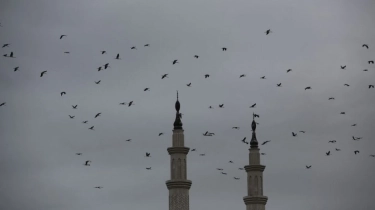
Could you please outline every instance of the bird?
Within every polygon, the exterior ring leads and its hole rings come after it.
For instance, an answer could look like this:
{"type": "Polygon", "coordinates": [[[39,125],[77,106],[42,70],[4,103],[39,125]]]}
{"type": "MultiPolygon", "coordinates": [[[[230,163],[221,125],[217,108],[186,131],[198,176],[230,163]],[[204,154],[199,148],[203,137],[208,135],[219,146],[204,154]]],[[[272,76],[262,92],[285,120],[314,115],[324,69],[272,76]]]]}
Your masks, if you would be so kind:
{"type": "Polygon", "coordinates": [[[93,130],[94,130],[94,126],[93,126],[88,129],[93,130]]]}
{"type": "Polygon", "coordinates": [[[84,163],[85,166],[90,166],[91,161],[89,160],[85,161],[85,165],[84,163]]]}
{"type": "Polygon", "coordinates": [[[230,160],[229,163],[233,163],[234,162],[230,160]]]}
{"type": "MultiPolygon", "coordinates": [[[[12,56],[14,55],[13,52],[11,52],[9,56],[4,56],[7,57],[16,58],[12,56]]],[[[7,55],[7,54],[6,53],[6,55],[7,55]]]]}
{"type": "Polygon", "coordinates": [[[334,100],[336,98],[333,97],[331,97],[327,100],[334,100]]]}
{"type": "Polygon", "coordinates": [[[69,115],[70,118],[73,119],[74,119],[75,116],[73,116],[69,115]]]}
{"type": "Polygon", "coordinates": [[[305,133],[305,131],[304,131],[300,131],[298,132],[305,133]]]}
{"type": "Polygon", "coordinates": [[[82,155],[82,153],[76,153],[76,155],[82,155]]]}
{"type": "Polygon", "coordinates": [[[375,157],[375,155],[370,155],[371,157],[375,157]]]}
{"type": "Polygon", "coordinates": [[[3,44],[2,48],[7,47],[11,44],[3,44]]]}
{"type": "Polygon", "coordinates": [[[341,69],[345,69],[346,68],[346,64],[345,66],[341,66],[340,65],[341,69]]]}
{"type": "Polygon", "coordinates": [[[131,49],[135,49],[136,51],[136,46],[132,46],[134,47],[131,47],[131,49]]]}
{"type": "Polygon", "coordinates": [[[269,28],[265,33],[266,33],[266,35],[270,34],[272,32],[269,28]]]}
{"type": "Polygon", "coordinates": [[[128,107],[132,106],[133,105],[133,101],[130,101],[128,105],[128,107]]]}
{"type": "Polygon", "coordinates": [[[66,92],[61,92],[61,94],[60,92],[61,96],[66,95],[66,92]]]}
{"type": "Polygon", "coordinates": [[[192,151],[196,151],[195,147],[194,149],[190,150],[192,151]]]}
{"type": "Polygon", "coordinates": [[[201,153],[203,154],[200,154],[200,156],[205,156],[205,153],[201,153]]]}
{"type": "Polygon", "coordinates": [[[374,85],[369,85],[369,89],[374,88],[374,85]]]}
{"type": "Polygon", "coordinates": [[[311,89],[310,85],[309,87],[306,87],[305,90],[310,89],[311,89]]]}
{"type": "Polygon", "coordinates": [[[287,72],[287,73],[291,71],[292,71],[292,69],[288,69],[287,72]]]}
{"type": "Polygon", "coordinates": [[[149,45],[150,44],[145,44],[144,47],[148,47],[149,45]]]}
{"type": "Polygon", "coordinates": [[[261,153],[261,155],[266,155],[266,153],[261,153]]]}
{"type": "Polygon", "coordinates": [[[209,109],[213,109],[213,107],[211,106],[209,106],[209,109]]]}
{"type": "Polygon", "coordinates": [[[198,59],[200,57],[197,55],[193,56],[198,59]]]}
{"type": "Polygon", "coordinates": [[[151,167],[146,167],[147,170],[151,170],[151,167]]]}
{"type": "Polygon", "coordinates": [[[177,61],[179,60],[174,60],[172,63],[173,65],[179,62],[177,61]]]}
{"type": "Polygon", "coordinates": [[[329,143],[336,143],[336,140],[330,140],[329,143]]]}
{"type": "Polygon", "coordinates": [[[109,67],[109,63],[106,63],[104,66],[105,70],[106,69],[109,67]]]}
{"type": "Polygon", "coordinates": [[[306,168],[309,169],[311,168],[311,165],[309,166],[306,165],[306,168]]]}
{"type": "Polygon", "coordinates": [[[105,54],[107,52],[105,51],[101,51],[101,54],[105,54]]]}
{"type": "Polygon", "coordinates": [[[2,106],[5,106],[6,102],[4,102],[0,104],[0,108],[2,106]]]}
{"type": "Polygon", "coordinates": [[[220,168],[217,168],[217,170],[222,171],[224,169],[220,168]]]}
{"type": "Polygon", "coordinates": [[[241,74],[239,78],[245,77],[247,75],[243,74],[242,75],[241,74]]]}
{"type": "Polygon", "coordinates": [[[164,74],[164,76],[163,74],[161,79],[168,78],[168,74],[164,74]]]}
{"type": "Polygon", "coordinates": [[[374,62],[375,61],[372,60],[368,61],[368,64],[374,64],[374,62]]]}
{"type": "Polygon", "coordinates": [[[145,88],[144,91],[149,91],[149,88],[145,88]]]}
{"type": "Polygon", "coordinates": [[[356,126],[358,124],[353,124],[350,126],[356,126]]]}
{"type": "Polygon", "coordinates": [[[102,67],[99,67],[97,68],[99,72],[100,71],[102,70],[102,67]]]}
{"type": "Polygon", "coordinates": [[[61,35],[60,38],[61,39],[66,36],[68,35],[61,35]]]}
{"type": "Polygon", "coordinates": [[[146,152],[146,157],[151,157],[150,154],[151,153],[146,152]]]}
{"type": "Polygon", "coordinates": [[[240,170],[244,170],[244,168],[237,168],[240,170]]]}
{"type": "Polygon", "coordinates": [[[339,113],[344,115],[345,113],[346,112],[341,112],[339,113]]]}
{"type": "Polygon", "coordinates": [[[94,188],[101,189],[104,187],[98,186],[94,188]]]}
{"type": "Polygon", "coordinates": [[[205,78],[208,78],[210,75],[209,74],[205,74],[205,78]]]}
{"type": "Polygon", "coordinates": [[[227,173],[221,172],[223,175],[227,175],[227,173]]]}
{"type": "Polygon", "coordinates": [[[337,151],[342,151],[340,149],[336,148],[334,149],[337,151]]]}
{"type": "Polygon", "coordinates": [[[259,115],[257,114],[253,114],[253,116],[259,118],[259,115]]]}
{"type": "Polygon", "coordinates": [[[120,105],[126,105],[126,103],[124,102],[120,103],[118,104],[120,105]]]}
{"type": "Polygon", "coordinates": [[[369,49],[369,46],[367,44],[363,44],[362,47],[367,47],[365,48],[369,49]]]}
{"type": "Polygon", "coordinates": [[[297,136],[297,134],[293,132],[292,131],[292,135],[293,137],[297,136]]]}
{"type": "Polygon", "coordinates": [[[224,108],[224,104],[219,104],[220,109],[221,108],[224,108]]]}
{"type": "Polygon", "coordinates": [[[279,86],[280,88],[282,83],[277,84],[278,88],[279,86]]]}
{"type": "Polygon", "coordinates": [[[246,137],[244,137],[241,141],[244,143],[248,144],[249,143],[245,141],[246,139],[246,137]]]}
{"type": "Polygon", "coordinates": [[[42,76],[47,73],[47,71],[43,71],[42,73],[41,71],[40,77],[44,77],[42,76]]]}
{"type": "Polygon", "coordinates": [[[118,53],[116,57],[115,58],[115,59],[120,60],[120,55],[118,53]]]}
{"type": "Polygon", "coordinates": [[[20,67],[16,67],[15,66],[14,71],[17,71],[19,68],[20,67]]]}
{"type": "Polygon", "coordinates": [[[232,129],[236,129],[239,130],[239,127],[232,127],[232,129]]]}
{"type": "Polygon", "coordinates": [[[228,48],[224,47],[223,46],[222,51],[227,51],[227,49],[228,48]]]}
{"type": "Polygon", "coordinates": [[[262,145],[264,145],[269,142],[271,141],[268,140],[262,143],[262,145]]]}
{"type": "Polygon", "coordinates": [[[78,105],[72,105],[73,110],[74,109],[78,109],[77,108],[78,105]]]}
{"type": "Polygon", "coordinates": [[[165,133],[159,133],[159,136],[163,135],[165,133]]]}
{"type": "Polygon", "coordinates": [[[97,84],[100,84],[101,80],[97,81],[93,81],[97,84]]]}
{"type": "Polygon", "coordinates": [[[262,79],[266,79],[264,75],[263,77],[260,78],[262,79]]]}
{"type": "Polygon", "coordinates": [[[239,180],[239,178],[235,177],[234,178],[235,180],[239,180]]]}
{"type": "Polygon", "coordinates": [[[70,52],[66,51],[67,52],[63,52],[66,54],[70,54],[70,52]]]}
{"type": "Polygon", "coordinates": [[[364,69],[363,71],[368,71],[368,69],[364,69]]]}
{"type": "Polygon", "coordinates": [[[249,107],[250,108],[255,108],[256,104],[255,102],[254,104],[249,107]]]}
{"type": "Polygon", "coordinates": [[[96,118],[100,116],[101,114],[102,113],[97,113],[94,118],[96,118]]]}
{"type": "Polygon", "coordinates": [[[189,86],[187,87],[191,87],[191,83],[185,85],[189,86]]]}
{"type": "Polygon", "coordinates": [[[130,142],[132,139],[127,139],[126,141],[130,142]]]}
{"type": "Polygon", "coordinates": [[[352,137],[353,140],[357,140],[359,139],[353,136],[352,137]]]}
{"type": "Polygon", "coordinates": [[[325,153],[327,154],[325,155],[329,156],[330,155],[330,151],[329,151],[325,153]]]}
{"type": "Polygon", "coordinates": [[[358,154],[360,152],[357,150],[353,152],[356,154],[358,154]]]}
{"type": "Polygon", "coordinates": [[[88,121],[84,121],[81,123],[87,124],[88,121]]]}
{"type": "Polygon", "coordinates": [[[348,84],[344,84],[344,86],[349,86],[347,87],[351,86],[348,84]]]}

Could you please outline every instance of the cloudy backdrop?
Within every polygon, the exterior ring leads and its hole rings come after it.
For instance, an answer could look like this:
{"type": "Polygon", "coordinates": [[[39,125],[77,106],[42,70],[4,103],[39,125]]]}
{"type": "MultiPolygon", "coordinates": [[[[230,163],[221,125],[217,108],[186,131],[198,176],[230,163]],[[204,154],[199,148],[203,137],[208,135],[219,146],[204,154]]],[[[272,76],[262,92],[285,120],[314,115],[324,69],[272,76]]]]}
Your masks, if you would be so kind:
{"type": "Polygon", "coordinates": [[[220,210],[246,209],[242,199],[247,193],[246,173],[237,169],[248,163],[248,146],[240,141],[245,137],[251,139],[252,112],[259,114],[257,136],[260,142],[272,140],[261,148],[261,161],[266,167],[264,174],[264,194],[269,197],[266,209],[289,210],[366,210],[375,208],[375,158],[369,156],[375,153],[375,89],[369,89],[368,85],[375,84],[375,65],[367,63],[375,58],[375,0],[313,0],[267,0],[263,1],[231,0],[59,0],[0,0],[0,45],[10,43],[9,47],[0,48],[1,55],[14,51],[15,58],[0,57],[0,103],[7,102],[0,110],[0,209],[19,210],[121,210],[168,209],[168,191],[164,182],[170,177],[168,148],[172,143],[171,139],[175,112],[176,90],[179,90],[186,146],[198,150],[188,154],[188,177],[193,183],[190,192],[190,209],[220,210]],[[120,102],[134,101],[134,106],[119,106],[120,102]],[[215,132],[214,138],[201,136],[206,131],[215,132]],[[96,70],[107,62],[111,67],[102,71],[96,70]],[[221,175],[217,167],[224,168],[228,175],[221,175]],[[90,168],[83,165],[86,160],[92,160],[90,168]],[[264,32],[269,28],[273,32],[267,36],[264,32]],[[354,142],[351,136],[364,138],[354,142]],[[254,103],[258,104],[253,110],[248,107],[254,103]],[[152,157],[145,158],[145,152],[150,152],[152,157]],[[114,59],[118,52],[122,60],[114,59]],[[292,132],[298,132],[298,137],[292,137],[292,132]],[[168,74],[168,78],[161,79],[162,74],[168,74]],[[101,55],[100,50],[106,50],[107,54],[101,55]],[[340,69],[341,64],[347,66],[345,70],[340,69]],[[180,63],[171,65],[176,58],[180,63]],[[40,78],[41,71],[48,72],[40,78]],[[224,109],[217,108],[224,102],[224,109]],[[100,111],[102,116],[93,118],[100,111]],[[369,44],[368,50],[361,44],[369,44]],[[303,90],[310,85],[312,90],[303,90]],[[327,143],[336,139],[336,144],[327,143]],[[206,80],[204,74],[211,74],[206,80]],[[331,150],[331,156],[324,155],[331,150]],[[68,35],[60,40],[62,34],[68,35]]]}

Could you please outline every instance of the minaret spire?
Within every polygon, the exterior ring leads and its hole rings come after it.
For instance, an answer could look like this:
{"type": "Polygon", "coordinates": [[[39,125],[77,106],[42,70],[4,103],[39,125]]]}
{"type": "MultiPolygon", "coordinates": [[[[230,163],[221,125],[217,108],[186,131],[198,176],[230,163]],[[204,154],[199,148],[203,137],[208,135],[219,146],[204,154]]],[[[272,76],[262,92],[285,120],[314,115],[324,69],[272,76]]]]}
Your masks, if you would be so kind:
{"type": "Polygon", "coordinates": [[[268,197],[263,195],[263,173],[265,166],[260,164],[260,155],[258,145],[258,143],[255,132],[256,128],[255,115],[253,112],[253,120],[251,125],[252,129],[252,138],[250,142],[249,157],[249,164],[244,167],[247,173],[247,183],[248,195],[243,198],[246,206],[246,210],[265,210],[265,206],[268,200],[268,197]]]}
{"type": "Polygon", "coordinates": [[[190,149],[184,145],[184,131],[182,127],[180,108],[180,103],[178,99],[178,90],[177,92],[177,100],[175,104],[176,113],[176,117],[174,122],[174,126],[172,138],[172,147],[169,147],[167,150],[170,156],[171,162],[171,169],[170,167],[171,174],[171,178],[166,183],[167,187],[169,191],[169,210],[189,210],[189,190],[191,186],[192,182],[189,180],[187,180],[187,165],[186,163],[187,155],[190,149]]]}

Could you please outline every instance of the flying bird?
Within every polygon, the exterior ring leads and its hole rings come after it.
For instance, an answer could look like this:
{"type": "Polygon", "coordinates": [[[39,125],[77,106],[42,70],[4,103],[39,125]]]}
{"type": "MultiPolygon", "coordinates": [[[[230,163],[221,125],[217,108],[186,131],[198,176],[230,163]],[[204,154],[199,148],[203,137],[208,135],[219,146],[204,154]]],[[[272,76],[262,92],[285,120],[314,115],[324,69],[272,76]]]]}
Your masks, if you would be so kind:
{"type": "Polygon", "coordinates": [[[230,160],[229,163],[233,163],[234,162],[230,160]]]}
{"type": "Polygon", "coordinates": [[[145,44],[144,47],[148,47],[149,45],[150,44],[145,44]]]}
{"type": "Polygon", "coordinates": [[[235,180],[239,180],[239,178],[235,177],[234,178],[235,180]]]}
{"type": "Polygon", "coordinates": [[[66,36],[68,35],[61,35],[60,38],[61,39],[66,36]]]}
{"type": "Polygon", "coordinates": [[[195,147],[194,149],[190,150],[192,151],[196,151],[195,147]]]}
{"type": "Polygon", "coordinates": [[[63,52],[66,54],[70,54],[70,52],[66,51],[67,52],[63,52]]]}
{"type": "Polygon", "coordinates": [[[291,71],[292,71],[292,69],[288,69],[287,72],[287,73],[291,71]]]}
{"type": "Polygon", "coordinates": [[[265,32],[267,36],[269,34],[273,32],[269,29],[265,32]]]}
{"type": "Polygon", "coordinates": [[[151,153],[146,152],[146,157],[151,157],[150,154],[151,153]]]}
{"type": "Polygon", "coordinates": [[[292,132],[292,136],[294,137],[297,136],[297,133],[292,132]]]}
{"type": "Polygon", "coordinates": [[[358,124],[353,124],[350,126],[356,126],[358,124]]]}
{"type": "Polygon", "coordinates": [[[227,48],[223,47],[222,50],[223,51],[227,51],[227,48]]]}
{"type": "Polygon", "coordinates": [[[105,51],[101,51],[101,54],[105,54],[107,52],[105,51]]]}
{"type": "Polygon", "coordinates": [[[246,139],[246,137],[244,137],[241,141],[244,143],[248,144],[249,143],[245,141],[246,139]]]}
{"type": "Polygon", "coordinates": [[[330,140],[329,143],[336,143],[336,140],[330,140]]]}
{"type": "Polygon", "coordinates": [[[368,69],[364,69],[363,71],[368,71],[368,69]]]}
{"type": "Polygon", "coordinates": [[[306,165],[306,168],[309,169],[311,168],[311,165],[309,166],[306,165]]]}
{"type": "Polygon", "coordinates": [[[102,70],[102,67],[98,67],[97,70],[100,71],[102,70]]]}
{"type": "Polygon", "coordinates": [[[164,74],[164,76],[163,74],[161,79],[168,78],[168,74],[164,74]]]}
{"type": "Polygon", "coordinates": [[[329,156],[330,155],[330,151],[329,151],[325,153],[327,154],[325,155],[329,156]]]}
{"type": "Polygon", "coordinates": [[[260,78],[262,79],[266,79],[264,75],[263,77],[260,78]]]}
{"type": "Polygon", "coordinates": [[[256,104],[255,102],[254,104],[249,107],[251,108],[255,108],[256,104]]]}
{"type": "Polygon", "coordinates": [[[261,153],[261,155],[266,155],[266,153],[261,153]]]}
{"type": "Polygon", "coordinates": [[[151,167],[146,167],[147,170],[151,170],[151,167]]]}
{"type": "Polygon", "coordinates": [[[259,118],[259,115],[258,114],[254,114],[252,115],[256,118],[259,118]]]}
{"type": "Polygon", "coordinates": [[[278,88],[279,86],[280,88],[282,83],[277,84],[278,88]]]}
{"type": "Polygon", "coordinates": [[[206,73],[205,78],[207,78],[211,75],[207,74],[206,73]]]}
{"type": "Polygon", "coordinates": [[[130,101],[128,105],[128,107],[132,106],[133,105],[133,101],[130,101]]]}
{"type": "Polygon", "coordinates": [[[4,102],[0,104],[0,108],[2,106],[5,106],[6,102],[4,102]]]}
{"type": "Polygon", "coordinates": [[[101,80],[97,81],[93,81],[97,84],[100,84],[101,80]]]}
{"type": "Polygon", "coordinates": [[[271,141],[268,140],[262,143],[262,145],[264,145],[269,142],[271,141]]]}
{"type": "Polygon", "coordinates": [[[344,84],[344,86],[349,86],[347,87],[351,86],[348,84],[344,84]]]}
{"type": "Polygon", "coordinates": [[[371,157],[375,157],[375,155],[370,155],[371,157]]]}
{"type": "Polygon", "coordinates": [[[198,59],[200,57],[197,55],[193,56],[198,59]]]}
{"type": "Polygon", "coordinates": [[[298,132],[305,133],[305,131],[304,131],[300,131],[298,132]]]}
{"type": "Polygon", "coordinates": [[[369,46],[367,44],[363,44],[362,47],[367,47],[365,48],[369,49],[369,46]]]}
{"type": "Polygon", "coordinates": [[[217,170],[222,171],[224,169],[220,168],[217,168],[217,170]]]}
{"type": "Polygon", "coordinates": [[[209,109],[213,109],[213,107],[211,106],[209,106],[209,109]]]}
{"type": "Polygon", "coordinates": [[[61,94],[60,92],[61,96],[66,95],[66,92],[61,92],[61,94]]]}
{"type": "Polygon", "coordinates": [[[131,49],[133,49],[137,50],[135,46],[131,47],[131,49]]]}
{"type": "Polygon", "coordinates": [[[199,155],[201,156],[205,156],[205,154],[203,153],[201,154],[199,155]]]}
{"type": "Polygon", "coordinates": [[[239,127],[232,127],[232,129],[236,129],[239,130],[239,127]]]}
{"type": "Polygon", "coordinates": [[[76,153],[76,155],[82,155],[82,153],[76,153]]]}
{"type": "Polygon", "coordinates": [[[219,104],[219,108],[224,108],[224,104],[219,104]]]}
{"type": "Polygon", "coordinates": [[[115,59],[120,60],[120,55],[118,53],[115,59]]]}
{"type": "Polygon", "coordinates": [[[101,189],[104,187],[98,186],[94,188],[101,189]]]}
{"type": "Polygon", "coordinates": [[[374,85],[369,85],[369,89],[374,88],[374,85]]]}
{"type": "Polygon", "coordinates": [[[334,100],[336,98],[333,97],[331,97],[327,100],[334,100]]]}
{"type": "Polygon", "coordinates": [[[340,149],[336,148],[334,149],[337,151],[342,151],[340,149]]]}
{"type": "Polygon", "coordinates": [[[244,168],[237,168],[240,170],[244,170],[244,168]]]}
{"type": "Polygon", "coordinates": [[[175,60],[171,63],[174,65],[179,62],[177,61],[179,60],[175,60]]]}
{"type": "Polygon", "coordinates": [[[358,154],[360,152],[357,150],[353,152],[356,154],[358,154]]]}
{"type": "Polygon", "coordinates": [[[90,166],[91,161],[89,160],[85,161],[85,165],[84,163],[85,166],[90,166]]]}
{"type": "Polygon", "coordinates": [[[242,75],[241,74],[239,78],[245,77],[247,75],[243,74],[242,75]]]}
{"type": "Polygon", "coordinates": [[[2,48],[7,47],[11,44],[3,44],[2,48]]]}
{"type": "Polygon", "coordinates": [[[96,118],[101,115],[101,113],[97,113],[94,118],[96,118]]]}
{"type": "Polygon", "coordinates": [[[88,129],[93,130],[94,130],[94,126],[93,126],[88,129]]]}
{"type": "Polygon", "coordinates": [[[345,69],[346,68],[346,64],[345,66],[341,66],[340,65],[341,69],[345,69]]]}
{"type": "Polygon", "coordinates": [[[126,105],[126,103],[124,102],[120,103],[118,104],[120,105],[126,105]]]}
{"type": "Polygon", "coordinates": [[[163,135],[165,133],[159,133],[159,136],[163,135]]]}
{"type": "Polygon", "coordinates": [[[149,88],[145,88],[144,91],[149,91],[149,88]]]}
{"type": "Polygon", "coordinates": [[[43,75],[47,73],[47,71],[43,71],[42,73],[41,71],[40,77],[44,76],[43,75]]]}
{"type": "Polygon", "coordinates": [[[125,141],[131,142],[132,139],[128,139],[125,141]]]}
{"type": "Polygon", "coordinates": [[[372,60],[368,61],[368,64],[374,64],[374,62],[375,61],[372,60]]]}
{"type": "Polygon", "coordinates": [[[17,71],[19,68],[20,67],[16,67],[15,66],[14,71],[17,71]]]}
{"type": "Polygon", "coordinates": [[[306,87],[305,90],[311,89],[310,85],[309,87],[306,87]]]}
{"type": "Polygon", "coordinates": [[[70,118],[73,119],[74,119],[75,116],[73,116],[69,115],[70,118]]]}
{"type": "Polygon", "coordinates": [[[87,124],[88,121],[84,121],[81,123],[87,124]]]}
{"type": "Polygon", "coordinates": [[[107,63],[104,65],[104,69],[107,69],[109,67],[109,63],[107,63]]]}
{"type": "Polygon", "coordinates": [[[339,113],[344,115],[345,113],[346,112],[341,112],[339,113]]]}
{"type": "Polygon", "coordinates": [[[191,83],[190,83],[186,85],[189,87],[191,87],[191,83]]]}
{"type": "Polygon", "coordinates": [[[227,175],[227,173],[221,172],[223,175],[227,175]]]}
{"type": "Polygon", "coordinates": [[[72,105],[73,110],[74,109],[78,109],[77,108],[78,105],[72,105]]]}

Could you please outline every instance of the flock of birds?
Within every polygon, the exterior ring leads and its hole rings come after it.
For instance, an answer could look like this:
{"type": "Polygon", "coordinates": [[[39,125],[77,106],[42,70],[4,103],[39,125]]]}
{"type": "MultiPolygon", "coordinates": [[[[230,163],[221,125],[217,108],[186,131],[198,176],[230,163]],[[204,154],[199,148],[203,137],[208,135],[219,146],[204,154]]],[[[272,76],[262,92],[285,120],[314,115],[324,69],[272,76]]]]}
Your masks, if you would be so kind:
{"type": "MultiPolygon", "coordinates": [[[[15,58],[15,52],[11,51],[4,54],[3,53],[3,57],[8,58],[15,58]]],[[[102,66],[97,67],[97,71],[102,71],[110,68],[109,63],[106,63],[102,66]]],[[[129,107],[135,105],[133,100],[129,102],[120,102],[119,105],[126,105],[129,107]]],[[[3,51],[11,47],[11,43],[5,43],[1,45],[3,51]]],[[[212,132],[206,131],[202,136],[208,137],[216,135],[212,132]]],[[[48,72],[47,70],[40,72],[40,77],[46,77],[48,72]]],[[[90,166],[92,162],[91,160],[86,160],[83,165],[86,166],[90,166]]],[[[363,137],[358,137],[352,136],[353,141],[359,141],[363,137]]],[[[224,175],[227,175],[227,172],[223,172],[223,168],[215,168],[219,171],[224,175]]],[[[120,54],[118,54],[113,58],[116,60],[121,60],[120,54]]],[[[240,141],[245,144],[249,144],[245,137],[240,141]]],[[[59,39],[61,40],[67,38],[67,35],[60,35],[59,39]]],[[[101,51],[97,52],[103,55],[107,53],[106,49],[101,51]]],[[[299,134],[295,132],[291,132],[291,137],[295,137],[299,134]]],[[[172,61],[172,65],[175,65],[179,63],[177,59],[172,61]]],[[[19,66],[13,68],[14,72],[21,70],[19,66]]],[[[162,74],[161,79],[168,78],[168,74],[162,74]]],[[[273,32],[269,29],[265,32],[266,36],[273,32]]],[[[94,116],[95,119],[101,116],[101,111],[94,116]]],[[[67,94],[64,90],[60,92],[61,97],[67,94]]],[[[369,49],[369,45],[363,43],[362,47],[369,49]]],[[[6,102],[0,102],[0,107],[4,107],[6,104],[6,102]]],[[[272,141],[268,140],[261,143],[262,146],[272,141]]],[[[146,152],[145,157],[149,158],[152,155],[148,152],[146,152]]],[[[327,142],[334,144],[338,141],[335,140],[331,140],[327,142]]],[[[240,127],[235,126],[231,128],[239,131],[240,127]]],[[[367,64],[374,64],[374,60],[369,60],[367,64]]],[[[210,75],[205,73],[204,78],[209,79],[210,75]]],[[[97,80],[99,81],[94,81],[95,84],[99,85],[102,80],[97,80]]],[[[369,89],[374,88],[374,85],[371,84],[367,86],[369,89]]],[[[249,107],[250,108],[256,108],[256,102],[249,107]]],[[[217,108],[224,108],[224,104],[219,104],[217,108]]],[[[75,119],[75,115],[68,115],[70,119],[75,119]]],[[[346,65],[340,66],[342,70],[346,70],[346,65]]],[[[303,88],[306,90],[312,90],[311,86],[303,88]]],[[[72,106],[73,110],[78,108],[78,104],[72,106]]],[[[327,151],[325,155],[329,156],[331,155],[331,151],[327,151]]],[[[238,76],[241,78],[246,77],[245,73],[238,76]]],[[[143,91],[150,91],[150,87],[146,87],[143,91]]],[[[354,154],[356,155],[361,152],[355,149],[354,154]]],[[[310,169],[313,165],[306,165],[306,169],[310,169]]],[[[88,124],[88,119],[81,122],[84,124],[88,124]]],[[[225,52],[227,49],[225,46],[220,49],[225,52]]],[[[275,85],[280,88],[283,83],[279,83],[275,85]]],[[[87,128],[94,131],[94,125],[87,128]]],[[[134,46],[129,49],[133,50],[137,50],[136,46],[134,46]]],[[[185,85],[188,87],[191,87],[192,83],[191,82],[185,85]]],[[[95,189],[102,189],[102,186],[96,186],[95,189]]],[[[286,73],[292,72],[292,69],[287,69],[286,73]]],[[[192,152],[197,151],[197,148],[190,149],[192,152]]],[[[194,55],[194,58],[198,59],[200,55],[194,55]]],[[[81,152],[77,152],[76,155],[81,156],[82,154],[81,152]]],[[[144,47],[149,47],[151,44],[145,44],[144,47]]],[[[334,97],[329,97],[328,100],[334,100],[334,97]]],[[[214,109],[214,106],[209,106],[208,109],[214,109]]],[[[259,118],[259,114],[252,114],[256,117],[259,118]]],[[[262,79],[266,79],[266,75],[259,78],[262,79]]],[[[161,132],[157,136],[161,136],[165,133],[161,132]]],[[[245,169],[239,166],[238,170],[243,170],[245,169]]],[[[127,139],[126,142],[131,142],[132,139],[127,139]]],[[[335,148],[335,151],[342,151],[338,148],[335,148]]],[[[151,167],[146,167],[146,170],[151,170],[151,167]]],[[[233,177],[235,180],[239,180],[239,177],[233,177]]],[[[371,153],[370,157],[375,157],[375,155],[371,153]]],[[[205,156],[205,153],[201,153],[200,156],[205,156]]],[[[69,54],[70,52],[66,50],[65,54],[69,54]]],[[[299,131],[299,133],[304,133],[307,131],[299,131]]],[[[351,86],[348,84],[343,84],[346,86],[351,86]]],[[[231,159],[229,163],[234,163],[231,159]]],[[[368,69],[364,69],[363,71],[368,71],[368,69]]],[[[345,114],[345,112],[341,112],[340,114],[345,114]]],[[[261,155],[266,155],[265,153],[261,153],[261,155]]],[[[356,126],[356,124],[352,124],[352,126],[356,126]]]]}

